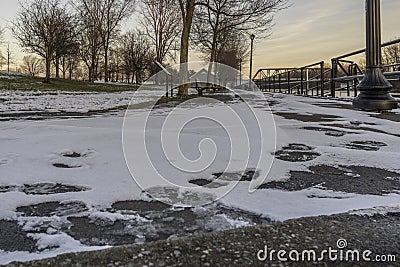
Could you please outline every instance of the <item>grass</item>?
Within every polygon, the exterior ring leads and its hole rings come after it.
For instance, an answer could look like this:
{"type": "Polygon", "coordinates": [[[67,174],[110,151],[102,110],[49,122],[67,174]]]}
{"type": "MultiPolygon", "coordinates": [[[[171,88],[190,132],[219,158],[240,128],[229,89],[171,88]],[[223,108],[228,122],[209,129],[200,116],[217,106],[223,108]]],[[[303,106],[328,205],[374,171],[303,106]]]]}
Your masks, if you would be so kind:
{"type": "Polygon", "coordinates": [[[28,76],[16,75],[12,75],[8,76],[4,75],[0,75],[0,89],[17,90],[23,90],[46,91],[58,91],[101,92],[112,92],[131,91],[135,90],[139,87],[136,85],[106,83],[95,83],[83,81],[70,80],[58,79],[51,79],[50,83],[44,83],[42,78],[28,76]]]}

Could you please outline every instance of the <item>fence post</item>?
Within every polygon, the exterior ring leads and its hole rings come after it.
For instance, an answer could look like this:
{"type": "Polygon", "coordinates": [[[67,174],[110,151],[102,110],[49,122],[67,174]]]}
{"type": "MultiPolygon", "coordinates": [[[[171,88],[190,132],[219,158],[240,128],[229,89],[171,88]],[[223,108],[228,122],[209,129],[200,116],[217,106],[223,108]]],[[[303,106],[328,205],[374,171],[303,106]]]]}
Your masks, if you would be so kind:
{"type": "Polygon", "coordinates": [[[169,83],[168,79],[168,77],[169,79],[168,74],[166,74],[166,96],[168,99],[169,95],[169,83]]]}
{"type": "Polygon", "coordinates": [[[170,78],[171,82],[171,94],[173,97],[174,93],[174,79],[171,74],[170,78]]]}
{"type": "Polygon", "coordinates": [[[171,93],[170,94],[172,98],[173,96],[173,78],[171,74],[170,79],[171,85],[170,83],[171,87],[171,93]]]}
{"type": "Polygon", "coordinates": [[[289,70],[288,72],[288,93],[291,94],[292,94],[291,85],[290,80],[291,76],[290,78],[291,75],[289,74],[291,74],[289,70]]]}
{"type": "Polygon", "coordinates": [[[280,93],[282,93],[281,82],[281,74],[279,74],[278,76],[278,80],[279,86],[278,84],[279,92],[280,93]]]}
{"type": "Polygon", "coordinates": [[[335,90],[336,84],[334,79],[336,78],[337,72],[337,63],[336,59],[332,59],[332,63],[331,80],[331,97],[335,97],[335,90]]]}
{"type": "Polygon", "coordinates": [[[301,73],[301,82],[300,80],[301,83],[300,85],[301,91],[302,96],[304,94],[303,81],[304,78],[303,75],[304,77],[303,72],[303,68],[300,69],[301,73]]]}
{"type": "MultiPolygon", "coordinates": [[[[323,60],[321,63],[321,95],[323,98],[324,94],[324,88],[325,80],[324,82],[325,76],[324,78],[325,74],[325,65],[323,60]]],[[[317,95],[318,97],[318,93],[317,91],[317,95]]]]}
{"type": "Polygon", "coordinates": [[[276,86],[275,88],[276,81],[276,77],[274,74],[273,79],[273,92],[276,93],[276,86]]]}
{"type": "Polygon", "coordinates": [[[268,91],[271,92],[271,78],[269,75],[268,80],[268,91]]]}

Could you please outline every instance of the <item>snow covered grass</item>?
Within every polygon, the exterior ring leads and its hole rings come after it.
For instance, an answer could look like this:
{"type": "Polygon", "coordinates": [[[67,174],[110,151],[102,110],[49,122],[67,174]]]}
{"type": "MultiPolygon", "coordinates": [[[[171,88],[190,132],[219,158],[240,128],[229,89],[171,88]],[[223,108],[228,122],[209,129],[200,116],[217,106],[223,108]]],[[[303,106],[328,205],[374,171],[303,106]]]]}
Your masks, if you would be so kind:
{"type": "Polygon", "coordinates": [[[157,88],[150,89],[145,92],[135,93],[135,91],[109,92],[105,92],[51,91],[12,90],[0,90],[0,112],[2,117],[7,117],[8,114],[20,115],[29,114],[32,116],[35,114],[48,113],[56,115],[61,112],[80,113],[86,113],[92,111],[104,111],[125,108],[129,103],[133,104],[146,102],[154,99],[159,91],[157,88]],[[134,93],[137,96],[132,100],[134,93]]]}

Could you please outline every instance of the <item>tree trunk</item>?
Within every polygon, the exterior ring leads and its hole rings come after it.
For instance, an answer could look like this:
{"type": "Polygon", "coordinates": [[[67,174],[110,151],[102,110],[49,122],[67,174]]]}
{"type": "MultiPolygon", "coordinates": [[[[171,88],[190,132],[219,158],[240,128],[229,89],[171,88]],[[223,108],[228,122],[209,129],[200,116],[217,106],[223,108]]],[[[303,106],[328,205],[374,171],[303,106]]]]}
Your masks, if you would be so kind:
{"type": "Polygon", "coordinates": [[[91,61],[89,69],[89,80],[90,82],[94,82],[94,81],[96,77],[95,78],[95,74],[96,68],[95,70],[96,54],[94,52],[93,48],[91,51],[91,61]]]}
{"type": "Polygon", "coordinates": [[[106,84],[109,80],[108,73],[109,75],[108,70],[108,48],[105,48],[104,55],[104,68],[105,80],[106,84]]]}
{"type": "Polygon", "coordinates": [[[59,57],[56,57],[55,65],[56,71],[56,78],[58,79],[60,78],[59,69],[60,61],[59,57]]]}
{"type": "MultiPolygon", "coordinates": [[[[210,83],[211,81],[211,73],[213,69],[214,63],[216,60],[217,39],[217,38],[219,23],[219,15],[218,13],[216,20],[213,36],[211,52],[207,78],[207,83],[210,83]]],[[[214,75],[216,75],[215,69],[214,71],[214,75]]]]}
{"type": "Polygon", "coordinates": [[[99,72],[98,68],[99,70],[98,62],[96,62],[96,64],[94,66],[94,70],[92,74],[93,76],[93,81],[97,80],[99,78],[98,76],[99,72]]]}
{"type": "Polygon", "coordinates": [[[66,74],[67,70],[65,66],[65,63],[63,63],[63,68],[62,72],[63,78],[64,80],[66,78],[66,74]]]}
{"type": "Polygon", "coordinates": [[[8,53],[7,62],[7,73],[10,73],[10,57],[8,53]]]}
{"type": "Polygon", "coordinates": [[[215,66],[216,57],[217,39],[217,35],[216,31],[213,35],[212,46],[210,58],[210,62],[208,68],[207,80],[208,86],[207,90],[210,90],[211,85],[209,84],[214,83],[215,83],[215,79],[214,81],[211,81],[211,74],[214,68],[214,78],[216,75],[217,74],[214,66],[215,66]]]}
{"type": "Polygon", "coordinates": [[[51,63],[50,58],[48,55],[45,60],[46,62],[46,71],[45,82],[50,82],[50,75],[51,63]]]}
{"type": "Polygon", "coordinates": [[[188,95],[188,87],[189,89],[188,80],[188,65],[187,65],[189,57],[189,40],[193,17],[195,6],[195,0],[187,0],[186,7],[186,14],[182,14],[183,16],[183,29],[181,37],[181,41],[180,70],[180,84],[179,88],[178,95],[183,96],[188,95]]]}
{"type": "Polygon", "coordinates": [[[93,67],[92,64],[89,68],[88,66],[88,75],[89,77],[88,78],[89,82],[93,82],[93,76],[92,78],[93,74],[92,75],[93,71],[93,67]]]}
{"type": "Polygon", "coordinates": [[[69,69],[69,80],[72,80],[72,77],[73,67],[71,62],[69,69]]]}

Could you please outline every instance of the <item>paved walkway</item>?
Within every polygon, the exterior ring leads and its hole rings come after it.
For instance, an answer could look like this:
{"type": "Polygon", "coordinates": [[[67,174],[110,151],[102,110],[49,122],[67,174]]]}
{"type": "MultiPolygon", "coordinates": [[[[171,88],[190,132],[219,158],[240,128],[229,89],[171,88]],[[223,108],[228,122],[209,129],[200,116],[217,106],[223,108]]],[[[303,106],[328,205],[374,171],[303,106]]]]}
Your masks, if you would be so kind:
{"type": "MultiPolygon", "coordinates": [[[[400,196],[397,204],[380,208],[343,213],[337,215],[301,218],[279,222],[267,222],[267,224],[223,232],[207,234],[199,234],[185,238],[164,240],[136,246],[116,247],[108,250],[62,255],[51,259],[22,264],[11,264],[10,266],[232,266],[265,266],[269,264],[273,266],[306,266],[316,262],[323,266],[400,266],[400,196]],[[260,261],[258,257],[268,256],[265,261],[260,261]],[[279,261],[277,251],[282,250],[279,261]]],[[[400,128],[397,124],[400,120],[399,110],[381,114],[354,111],[351,107],[351,102],[293,96],[285,96],[277,94],[270,101],[272,110],[277,118],[279,128],[284,132],[286,128],[302,132],[302,143],[294,143],[286,145],[276,152],[276,158],[282,166],[296,166],[322,157],[321,163],[306,165],[307,171],[291,170],[289,179],[285,181],[269,181],[261,186],[260,190],[272,189],[295,192],[323,185],[324,190],[344,194],[328,195],[309,195],[308,198],[347,198],[347,194],[382,196],[390,194],[396,196],[400,191],[400,178],[398,165],[399,153],[396,145],[400,136],[400,128]],[[348,154],[338,155],[339,165],[331,160],[335,157],[324,158],[323,152],[335,154],[335,150],[344,151],[348,154]]]]}

